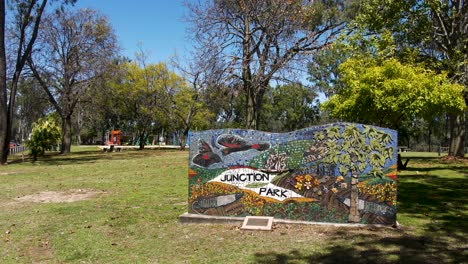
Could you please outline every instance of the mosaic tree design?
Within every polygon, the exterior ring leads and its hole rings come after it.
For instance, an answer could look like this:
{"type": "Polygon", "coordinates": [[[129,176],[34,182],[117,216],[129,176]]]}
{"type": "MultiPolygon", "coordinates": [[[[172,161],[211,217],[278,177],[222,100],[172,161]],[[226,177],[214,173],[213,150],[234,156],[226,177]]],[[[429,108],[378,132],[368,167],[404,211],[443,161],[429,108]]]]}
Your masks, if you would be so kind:
{"type": "Polygon", "coordinates": [[[328,127],[325,131],[316,132],[315,137],[326,141],[326,146],[328,150],[328,155],[321,161],[337,165],[340,175],[345,177],[350,175],[351,179],[350,213],[349,218],[349,222],[360,222],[360,217],[358,211],[359,202],[358,191],[358,177],[363,174],[367,168],[371,168],[370,172],[373,176],[382,178],[383,174],[383,169],[387,160],[391,160],[395,152],[395,148],[387,145],[394,140],[391,135],[384,132],[373,127],[365,126],[363,130],[352,124],[348,124],[340,131],[340,127],[334,126],[328,127]]]}
{"type": "Polygon", "coordinates": [[[375,223],[392,224],[396,219],[396,131],[358,124],[340,123],[314,127],[282,134],[237,129],[204,131],[191,134],[190,144],[189,193],[189,212],[198,214],[235,216],[258,215],[266,215],[278,218],[312,221],[375,223]]]}

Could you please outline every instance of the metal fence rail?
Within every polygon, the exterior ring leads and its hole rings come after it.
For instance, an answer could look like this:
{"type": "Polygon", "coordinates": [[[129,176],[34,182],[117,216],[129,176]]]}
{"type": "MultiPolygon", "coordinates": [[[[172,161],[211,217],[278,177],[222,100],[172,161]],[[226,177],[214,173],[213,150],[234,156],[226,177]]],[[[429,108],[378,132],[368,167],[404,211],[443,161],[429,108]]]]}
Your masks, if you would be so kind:
{"type": "Polygon", "coordinates": [[[13,146],[15,147],[11,147],[10,150],[9,155],[12,155],[16,153],[22,152],[27,150],[27,147],[25,146],[13,146]]]}

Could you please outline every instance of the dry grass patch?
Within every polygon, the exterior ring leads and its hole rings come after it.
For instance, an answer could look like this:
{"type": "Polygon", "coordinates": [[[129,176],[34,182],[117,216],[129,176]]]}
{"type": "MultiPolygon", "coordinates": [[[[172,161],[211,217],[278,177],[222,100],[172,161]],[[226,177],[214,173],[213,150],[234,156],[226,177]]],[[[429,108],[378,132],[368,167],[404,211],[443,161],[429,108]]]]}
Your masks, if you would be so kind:
{"type": "Polygon", "coordinates": [[[104,191],[100,191],[89,189],[76,189],[78,190],[60,191],[46,191],[35,194],[28,195],[20,197],[15,199],[17,201],[24,202],[47,203],[60,203],[64,202],[67,203],[90,199],[98,195],[103,194],[108,194],[104,191]]]}

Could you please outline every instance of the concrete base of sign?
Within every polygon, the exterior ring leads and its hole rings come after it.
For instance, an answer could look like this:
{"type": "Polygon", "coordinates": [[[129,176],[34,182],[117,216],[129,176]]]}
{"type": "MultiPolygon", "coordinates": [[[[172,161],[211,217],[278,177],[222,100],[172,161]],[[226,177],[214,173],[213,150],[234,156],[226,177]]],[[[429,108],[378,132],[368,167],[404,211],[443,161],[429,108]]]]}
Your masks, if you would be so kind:
{"type": "MultiPolygon", "coordinates": [[[[213,216],[196,214],[185,213],[179,216],[179,222],[185,224],[195,223],[214,224],[242,224],[246,217],[239,217],[217,216],[213,216]]],[[[341,223],[314,222],[304,221],[300,221],[281,219],[273,219],[273,224],[293,224],[316,225],[328,226],[343,227],[378,227],[389,228],[390,226],[386,225],[370,224],[341,223]]],[[[396,228],[398,228],[402,226],[397,222],[391,227],[396,228]]]]}

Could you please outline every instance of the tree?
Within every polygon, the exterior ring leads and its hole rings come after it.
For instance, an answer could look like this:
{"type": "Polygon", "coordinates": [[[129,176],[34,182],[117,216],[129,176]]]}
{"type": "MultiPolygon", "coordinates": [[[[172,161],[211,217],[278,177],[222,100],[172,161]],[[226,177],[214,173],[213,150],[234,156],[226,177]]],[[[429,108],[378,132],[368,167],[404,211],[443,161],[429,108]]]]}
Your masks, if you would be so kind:
{"type": "Polygon", "coordinates": [[[76,11],[58,10],[45,19],[38,49],[28,63],[38,81],[46,92],[51,103],[62,119],[62,133],[61,154],[70,152],[72,137],[72,117],[78,103],[85,92],[91,86],[91,82],[104,74],[110,61],[115,57],[116,49],[116,38],[111,27],[106,18],[95,11],[90,9],[83,9],[76,11]]]}
{"type": "Polygon", "coordinates": [[[364,58],[350,59],[340,65],[341,81],[346,88],[331,97],[323,104],[324,108],[330,111],[331,115],[342,120],[364,122],[381,126],[385,125],[397,129],[401,121],[406,116],[430,117],[445,111],[453,113],[462,112],[465,108],[463,97],[463,86],[450,82],[446,75],[436,73],[418,66],[405,65],[393,58],[380,61],[375,58],[364,58]]]}
{"type": "Polygon", "coordinates": [[[120,76],[116,76],[111,85],[117,96],[123,112],[122,114],[129,124],[133,125],[137,132],[140,149],[144,149],[145,141],[151,133],[167,126],[169,119],[163,109],[170,109],[171,101],[167,99],[167,94],[172,95],[171,92],[184,85],[182,78],[170,71],[164,63],[151,64],[141,67],[134,62],[122,63],[122,71],[120,76]]]}
{"type": "Polygon", "coordinates": [[[53,146],[57,145],[60,141],[61,135],[60,127],[56,124],[52,116],[47,116],[49,117],[39,119],[33,126],[31,134],[31,139],[27,142],[27,146],[28,146],[33,156],[33,160],[36,161],[38,156],[42,156],[46,150],[51,150],[53,146]]]}
{"type": "MultiPolygon", "coordinates": [[[[9,1],[12,12],[12,16],[5,17],[5,0],[1,0],[0,3],[0,165],[7,164],[7,156],[9,152],[9,144],[11,137],[11,133],[17,88],[17,86],[27,59],[32,53],[33,46],[36,40],[43,13],[48,2],[47,0],[40,1],[32,0],[13,0],[9,1]],[[7,22],[11,29],[11,35],[6,39],[11,41],[9,46],[13,49],[9,51],[8,61],[12,63],[7,69],[7,56],[5,44],[6,21],[9,17],[12,20],[7,22]],[[7,79],[12,80],[8,82],[9,89],[7,86],[7,79]]],[[[74,3],[74,0],[66,0],[62,3],[74,3]]]]}
{"type": "Polygon", "coordinates": [[[270,93],[265,95],[272,98],[265,99],[265,108],[270,109],[264,113],[269,116],[265,116],[262,124],[270,131],[280,132],[296,130],[310,126],[318,120],[318,104],[316,100],[316,93],[299,83],[293,83],[291,84],[279,85],[271,89],[270,93]]]}
{"type": "MultiPolygon", "coordinates": [[[[465,87],[464,96],[465,104],[468,104],[468,26],[468,3],[463,0],[442,1],[436,0],[429,0],[419,1],[415,0],[407,1],[385,0],[362,1],[357,23],[364,27],[368,28],[370,32],[381,32],[388,29],[395,38],[401,57],[408,54],[416,54],[417,60],[425,62],[427,66],[438,72],[445,71],[449,78],[465,87]]],[[[462,157],[464,156],[465,136],[465,126],[466,113],[460,112],[450,116],[451,134],[450,154],[462,157]]]]}
{"type": "Polygon", "coordinates": [[[6,164],[9,147],[10,135],[9,137],[10,126],[8,110],[9,108],[7,102],[7,85],[6,62],[5,39],[5,0],[0,0],[0,164],[2,165],[6,164]]]}
{"type": "Polygon", "coordinates": [[[243,91],[245,98],[246,127],[256,129],[259,125],[260,114],[263,104],[264,94],[269,90],[271,80],[286,80],[293,77],[294,67],[303,57],[304,53],[311,53],[327,46],[344,26],[349,14],[352,14],[350,1],[314,1],[306,3],[302,1],[265,0],[223,0],[221,1],[205,1],[201,4],[187,4],[192,14],[188,20],[191,23],[195,41],[199,44],[198,48],[203,51],[200,56],[211,62],[224,65],[223,77],[220,81],[229,82],[236,81],[243,91]]]}
{"type": "Polygon", "coordinates": [[[174,95],[168,94],[171,99],[172,104],[170,108],[172,126],[177,130],[182,130],[179,135],[179,139],[181,150],[185,149],[186,142],[189,130],[194,127],[201,129],[209,127],[210,122],[213,118],[214,114],[210,112],[205,103],[199,99],[198,92],[194,87],[182,86],[174,95]]]}
{"type": "Polygon", "coordinates": [[[15,137],[21,141],[28,138],[28,136],[32,129],[32,124],[39,119],[44,117],[53,110],[49,102],[46,94],[42,88],[34,78],[31,77],[27,78],[22,78],[19,83],[18,86],[17,100],[15,108],[15,115],[16,125],[13,126],[13,130],[12,137],[15,137]],[[15,130],[17,131],[15,136],[15,130]]]}

